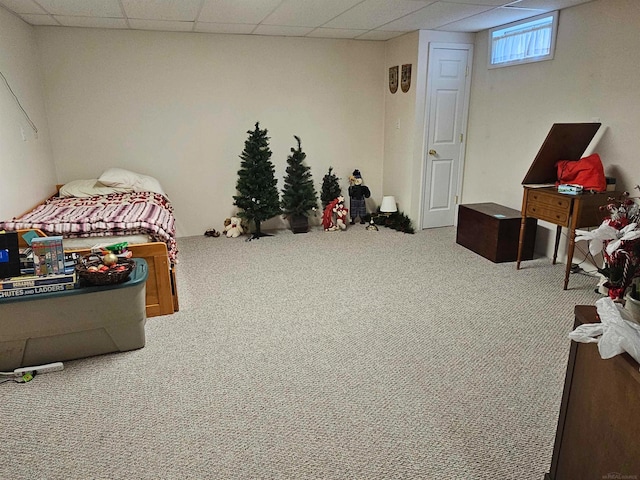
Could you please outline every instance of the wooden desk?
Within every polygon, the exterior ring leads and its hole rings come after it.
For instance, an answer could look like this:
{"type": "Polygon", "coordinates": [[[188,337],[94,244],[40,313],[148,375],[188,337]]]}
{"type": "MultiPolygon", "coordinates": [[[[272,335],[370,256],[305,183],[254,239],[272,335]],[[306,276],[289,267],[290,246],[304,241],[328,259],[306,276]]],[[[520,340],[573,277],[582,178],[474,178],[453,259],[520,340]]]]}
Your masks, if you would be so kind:
{"type": "Polygon", "coordinates": [[[552,263],[556,264],[557,255],[562,227],[567,227],[569,231],[567,258],[563,290],[567,289],[575,245],[575,230],[579,228],[594,227],[600,225],[605,215],[599,208],[607,204],[610,197],[619,195],[619,192],[584,193],[579,195],[573,195],[558,193],[556,187],[530,187],[524,186],[524,191],[522,209],[522,217],[519,240],[517,261],[516,268],[519,269],[522,258],[523,246],[526,233],[527,218],[534,218],[557,225],[553,258],[552,263]]]}
{"type": "MultiPolygon", "coordinates": [[[[569,357],[550,471],[545,475],[544,480],[570,480],[635,479],[640,478],[640,447],[638,443],[640,436],[640,375],[638,364],[627,352],[606,360],[601,358],[596,344],[571,342],[569,357]]],[[[575,306],[575,327],[582,324],[598,322],[595,306],[575,306]]]]}

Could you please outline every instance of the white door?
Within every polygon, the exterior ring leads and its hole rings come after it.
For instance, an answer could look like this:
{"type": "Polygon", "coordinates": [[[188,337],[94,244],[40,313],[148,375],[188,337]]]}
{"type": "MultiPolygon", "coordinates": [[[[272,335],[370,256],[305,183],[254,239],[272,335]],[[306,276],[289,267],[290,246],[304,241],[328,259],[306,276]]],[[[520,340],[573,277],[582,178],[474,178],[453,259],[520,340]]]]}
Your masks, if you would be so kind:
{"type": "Polygon", "coordinates": [[[423,186],[422,228],[428,228],[454,225],[456,210],[456,201],[461,191],[465,136],[467,123],[472,45],[431,44],[429,51],[427,98],[427,146],[425,154],[425,176],[423,186]]]}

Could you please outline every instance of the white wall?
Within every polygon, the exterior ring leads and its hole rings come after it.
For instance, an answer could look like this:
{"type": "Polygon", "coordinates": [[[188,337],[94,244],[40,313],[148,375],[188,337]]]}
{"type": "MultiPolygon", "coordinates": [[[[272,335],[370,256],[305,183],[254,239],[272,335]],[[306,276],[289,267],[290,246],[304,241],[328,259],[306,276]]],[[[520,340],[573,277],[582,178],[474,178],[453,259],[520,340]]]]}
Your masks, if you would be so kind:
{"type": "Polygon", "coordinates": [[[429,43],[474,43],[474,34],[431,31],[420,31],[410,33],[386,42],[386,55],[385,74],[387,78],[385,88],[385,129],[383,190],[385,195],[395,195],[399,209],[410,217],[416,226],[420,226],[420,216],[423,193],[423,183],[425,163],[425,144],[426,132],[425,128],[427,100],[426,95],[429,43]],[[388,87],[388,68],[396,65],[400,66],[407,63],[412,64],[412,82],[408,92],[402,92],[399,86],[396,93],[392,94],[388,87]]]}
{"type": "Polygon", "coordinates": [[[360,41],[86,29],[76,28],[37,27],[37,36],[41,53],[54,158],[61,183],[80,178],[97,178],[106,167],[121,167],[158,177],[174,204],[179,236],[200,235],[208,228],[222,228],[224,218],[234,213],[233,199],[244,141],[257,120],[269,132],[279,191],[282,187],[286,158],[295,142],[293,135],[299,135],[319,193],[322,178],[331,165],[342,181],[345,194],[348,175],[357,167],[373,192],[381,192],[382,180],[384,101],[384,43],[360,41]]]}
{"type": "MultiPolygon", "coordinates": [[[[221,228],[223,218],[231,214],[239,159],[247,132],[258,119],[269,131],[280,186],[294,133],[301,136],[318,189],[329,165],[334,166],[344,185],[353,168],[360,168],[376,202],[385,194],[397,195],[401,209],[416,220],[420,207],[422,183],[426,66],[429,41],[465,43],[470,36],[440,32],[411,33],[388,42],[376,42],[38,27],[32,28],[0,8],[0,66],[40,131],[36,140],[10,94],[0,84],[0,217],[7,218],[22,212],[52,192],[54,183],[97,176],[108,166],[121,166],[159,177],[175,204],[180,235],[201,235],[207,227],[221,228]],[[391,95],[388,89],[388,66],[413,63],[411,91],[391,95]],[[21,140],[20,127],[24,128],[28,141],[21,140]],[[48,123],[54,152],[50,154],[48,123]],[[42,85],[45,91],[47,115],[44,108],[42,85]]],[[[462,203],[492,201],[520,209],[522,194],[521,181],[552,123],[586,121],[598,116],[608,128],[597,149],[608,173],[617,177],[620,187],[628,189],[640,181],[637,176],[640,65],[636,60],[640,45],[640,2],[629,0],[598,0],[561,11],[556,55],[553,61],[492,70],[486,69],[487,32],[480,32],[476,38],[462,203]]],[[[544,228],[537,248],[548,255],[551,245],[544,228]]]]}
{"type": "MultiPolygon", "coordinates": [[[[595,150],[602,158],[606,174],[617,177],[619,187],[630,189],[640,181],[638,166],[640,115],[640,63],[637,58],[640,47],[640,3],[636,0],[599,0],[567,9],[560,12],[555,58],[549,61],[495,69],[487,69],[487,31],[477,35],[472,83],[470,114],[462,203],[494,202],[520,209],[522,198],[521,182],[552,124],[566,122],[588,122],[597,116],[608,128],[595,150]]],[[[553,248],[550,224],[542,223],[536,249],[550,256],[553,248]]]]}
{"type": "Polygon", "coordinates": [[[38,131],[37,138],[29,123],[2,78],[0,78],[0,219],[7,220],[24,212],[55,192],[56,176],[50,147],[47,121],[45,113],[41,73],[39,67],[38,51],[33,28],[0,7],[0,71],[6,78],[11,88],[38,131]]]}
{"type": "Polygon", "coordinates": [[[419,58],[418,59],[419,32],[413,32],[386,42],[386,53],[385,74],[387,78],[385,88],[385,132],[383,182],[383,190],[377,198],[378,205],[383,195],[394,195],[401,211],[409,215],[411,207],[412,181],[412,161],[415,123],[417,82],[419,58]],[[388,72],[390,67],[399,66],[399,77],[404,64],[412,64],[412,84],[408,92],[403,92],[399,84],[396,93],[391,93],[388,86],[388,72]]]}

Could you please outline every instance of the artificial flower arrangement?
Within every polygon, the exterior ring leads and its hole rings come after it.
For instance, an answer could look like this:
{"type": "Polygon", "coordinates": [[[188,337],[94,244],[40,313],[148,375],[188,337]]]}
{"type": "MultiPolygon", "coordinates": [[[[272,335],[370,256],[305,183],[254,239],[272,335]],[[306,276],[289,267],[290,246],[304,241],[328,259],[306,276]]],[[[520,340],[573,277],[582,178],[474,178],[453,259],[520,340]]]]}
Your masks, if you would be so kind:
{"type": "MultiPolygon", "coordinates": [[[[639,197],[631,197],[629,192],[624,192],[620,198],[611,198],[609,203],[601,208],[609,213],[603,222],[597,229],[592,231],[576,230],[576,241],[589,240],[589,251],[592,256],[602,253],[604,260],[604,266],[598,269],[599,273],[605,277],[607,281],[602,285],[607,288],[609,297],[614,300],[623,299],[628,289],[632,286],[637,287],[633,279],[640,276],[640,207],[636,201],[639,197]]],[[[633,290],[629,293],[638,300],[638,291],[633,290]]],[[[636,184],[635,189],[640,190],[640,186],[636,184]]]]}

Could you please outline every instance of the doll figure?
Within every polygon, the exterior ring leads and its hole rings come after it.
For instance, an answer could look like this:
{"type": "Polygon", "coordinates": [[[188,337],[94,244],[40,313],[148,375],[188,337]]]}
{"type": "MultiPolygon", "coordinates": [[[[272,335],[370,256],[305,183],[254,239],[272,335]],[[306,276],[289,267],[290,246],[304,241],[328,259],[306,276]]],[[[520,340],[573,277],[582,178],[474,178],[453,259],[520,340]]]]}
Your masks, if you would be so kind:
{"type": "Polygon", "coordinates": [[[344,206],[344,198],[340,196],[335,199],[328,204],[324,211],[322,219],[322,224],[325,231],[346,230],[346,220],[348,211],[344,206]]]}
{"type": "Polygon", "coordinates": [[[369,198],[371,194],[369,188],[363,184],[363,183],[360,171],[357,168],[349,178],[350,185],[348,190],[350,199],[350,209],[351,225],[355,224],[355,219],[359,217],[360,219],[360,224],[365,224],[365,218],[367,215],[366,202],[366,198],[369,198]]]}

